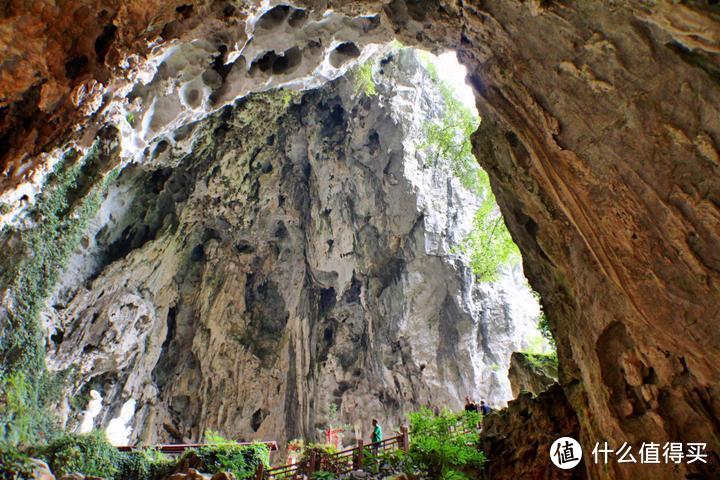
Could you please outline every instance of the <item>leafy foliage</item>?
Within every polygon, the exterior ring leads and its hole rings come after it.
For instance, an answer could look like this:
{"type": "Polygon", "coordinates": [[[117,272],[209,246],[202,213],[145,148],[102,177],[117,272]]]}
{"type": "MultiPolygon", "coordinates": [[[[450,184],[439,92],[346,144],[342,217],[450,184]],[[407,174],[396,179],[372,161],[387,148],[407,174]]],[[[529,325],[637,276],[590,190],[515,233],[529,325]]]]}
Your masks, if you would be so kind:
{"type": "Polygon", "coordinates": [[[87,476],[97,476],[105,478],[114,478],[119,471],[118,467],[122,459],[120,452],[110,444],[103,431],[94,431],[86,434],[70,434],[64,435],[54,440],[46,447],[41,450],[40,455],[48,464],[53,473],[58,477],[75,472],[81,473],[87,476]]]}
{"type": "Polygon", "coordinates": [[[318,443],[310,443],[305,445],[302,455],[300,459],[301,462],[309,462],[311,457],[314,451],[317,459],[321,456],[331,455],[332,454],[337,453],[337,449],[335,446],[326,444],[318,443]]]}
{"type": "Polygon", "coordinates": [[[337,478],[335,474],[331,472],[323,471],[318,471],[313,474],[313,480],[334,480],[337,478]]]}
{"type": "Polygon", "coordinates": [[[486,187],[481,174],[482,170],[477,163],[472,151],[471,136],[479,125],[479,118],[456,98],[453,92],[452,87],[438,78],[433,66],[429,67],[430,75],[438,85],[444,104],[444,114],[440,121],[428,122],[425,126],[425,140],[421,146],[430,154],[430,165],[434,166],[441,162],[448,163],[451,171],[461,182],[464,187],[480,196],[485,195],[486,187]]]}
{"type": "Polygon", "coordinates": [[[158,450],[149,448],[147,449],[137,450],[121,454],[118,466],[118,470],[115,478],[119,480],[156,480],[162,478],[171,473],[176,462],[158,450]]]}
{"type": "Polygon", "coordinates": [[[481,468],[485,460],[485,456],[478,448],[478,424],[481,418],[480,414],[473,412],[452,413],[446,410],[436,417],[430,409],[423,409],[409,415],[411,440],[408,454],[414,465],[426,474],[428,478],[436,478],[445,480],[473,478],[467,475],[481,468]]]}
{"type": "MultiPolygon", "coordinates": [[[[473,222],[473,228],[463,243],[462,248],[470,257],[470,265],[477,278],[484,282],[496,280],[501,266],[516,263],[520,260],[520,253],[509,232],[500,213],[487,181],[487,187],[485,195],[479,208],[476,212],[473,222]]],[[[487,174],[483,171],[478,177],[483,177],[487,178],[487,174]]]]}
{"type": "Polygon", "coordinates": [[[370,59],[356,68],[354,80],[354,93],[356,96],[361,93],[368,97],[375,96],[377,93],[376,85],[373,76],[373,64],[370,59]]]}
{"type": "Polygon", "coordinates": [[[550,343],[553,348],[556,348],[556,342],[549,325],[548,321],[547,316],[544,311],[542,311],[538,320],[538,324],[537,325],[543,337],[550,343]]]}
{"type": "Polygon", "coordinates": [[[15,447],[8,444],[0,444],[0,480],[10,480],[32,478],[32,474],[34,470],[34,466],[31,462],[29,456],[17,450],[15,447]]]}
{"type": "Polygon", "coordinates": [[[523,354],[532,365],[537,368],[542,370],[549,369],[547,368],[557,370],[558,366],[558,358],[556,352],[548,353],[549,354],[523,352],[523,354]]]}
{"type": "Polygon", "coordinates": [[[480,200],[480,205],[475,214],[472,230],[460,246],[460,250],[469,255],[471,266],[476,276],[482,281],[492,281],[496,279],[501,265],[516,263],[520,258],[520,254],[505,225],[491,189],[488,175],[478,164],[472,150],[471,137],[479,125],[480,121],[476,114],[457,99],[451,86],[440,80],[435,65],[425,56],[425,69],[438,86],[444,105],[444,114],[440,121],[428,122],[425,126],[425,141],[419,146],[427,151],[430,157],[430,165],[447,165],[454,176],[459,179],[462,185],[476,195],[480,200]]]}
{"type": "Polygon", "coordinates": [[[46,405],[49,399],[59,396],[63,376],[53,375],[44,370],[33,379],[29,378],[25,372],[18,370],[6,375],[0,374],[0,444],[5,443],[12,445],[19,445],[47,441],[59,433],[59,427],[57,419],[46,411],[46,405]]]}
{"type": "Polygon", "coordinates": [[[278,95],[282,105],[284,109],[289,108],[296,100],[302,96],[302,92],[291,90],[286,88],[282,88],[277,91],[277,95],[278,95]]]}
{"type": "Polygon", "coordinates": [[[403,450],[396,450],[380,451],[374,454],[370,447],[365,447],[363,455],[363,470],[373,475],[391,476],[393,473],[404,472],[412,475],[418,470],[413,463],[408,455],[403,450]]]}
{"type": "Polygon", "coordinates": [[[251,478],[255,473],[258,464],[262,463],[268,467],[270,452],[267,445],[260,443],[255,443],[251,445],[241,445],[234,441],[226,439],[216,432],[206,430],[205,437],[206,442],[213,444],[193,449],[187,450],[182,458],[193,456],[199,463],[199,468],[208,473],[231,472],[239,479],[251,478]]]}
{"type": "Polygon", "coordinates": [[[541,298],[539,293],[532,291],[533,295],[541,306],[541,311],[538,320],[537,326],[542,336],[550,345],[553,350],[556,350],[556,342],[553,334],[550,328],[547,316],[542,306],[541,298]]]}

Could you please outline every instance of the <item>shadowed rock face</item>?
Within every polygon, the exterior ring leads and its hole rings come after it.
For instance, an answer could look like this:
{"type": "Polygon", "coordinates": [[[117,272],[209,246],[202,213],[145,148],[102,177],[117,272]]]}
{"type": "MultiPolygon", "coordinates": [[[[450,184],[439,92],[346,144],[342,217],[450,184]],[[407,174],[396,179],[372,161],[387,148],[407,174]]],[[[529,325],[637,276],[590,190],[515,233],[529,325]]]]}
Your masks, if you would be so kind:
{"type": "MultiPolygon", "coordinates": [[[[708,442],[711,464],[649,469],[633,465],[587,466],[590,473],[599,478],[675,478],[698,470],[715,477],[720,446],[720,405],[718,400],[720,349],[717,306],[720,302],[719,198],[720,90],[718,86],[718,10],[712,2],[689,1],[681,4],[634,2],[485,2],[481,5],[393,0],[389,2],[300,2],[316,15],[329,6],[345,14],[380,13],[380,26],[406,43],[455,48],[468,68],[483,121],[475,140],[477,158],[489,172],[508,226],[523,252],[526,272],[534,288],[540,293],[559,346],[562,384],[580,423],[582,441],[586,449],[603,440],[638,444],[644,441],[708,442]]],[[[24,10],[23,1],[4,6],[11,37],[3,40],[5,51],[16,52],[3,67],[2,94],[7,107],[3,116],[3,160],[7,174],[5,190],[29,180],[22,164],[41,165],[44,159],[34,155],[79,134],[70,134],[69,125],[88,125],[69,104],[71,94],[60,87],[85,85],[86,93],[98,79],[94,43],[104,30],[86,27],[104,11],[99,4],[80,0],[60,13],[33,1],[34,10],[24,10]],[[62,92],[58,109],[51,114],[36,114],[50,103],[52,87],[62,92]],[[57,43],[43,41],[53,35],[57,43]]],[[[114,52],[147,51],[143,39],[158,37],[209,38],[244,20],[254,6],[198,5],[185,14],[175,8],[180,2],[145,3],[108,11],[118,26],[113,42],[109,29],[103,37],[110,46],[104,62],[113,62],[114,52]]],[[[117,63],[108,68],[109,78],[120,79],[117,63]]]]}
{"type": "MultiPolygon", "coordinates": [[[[488,459],[483,478],[492,479],[501,479],[526,478],[554,480],[559,479],[579,480],[588,478],[587,472],[582,467],[569,470],[561,470],[549,462],[551,444],[560,437],[578,438],[580,430],[576,417],[561,387],[556,384],[537,396],[527,393],[521,393],[519,397],[509,403],[507,408],[499,412],[494,412],[487,416],[483,420],[480,444],[488,459]],[[512,462],[505,460],[512,457],[512,462]]],[[[585,452],[586,463],[592,457],[585,452]]]]}

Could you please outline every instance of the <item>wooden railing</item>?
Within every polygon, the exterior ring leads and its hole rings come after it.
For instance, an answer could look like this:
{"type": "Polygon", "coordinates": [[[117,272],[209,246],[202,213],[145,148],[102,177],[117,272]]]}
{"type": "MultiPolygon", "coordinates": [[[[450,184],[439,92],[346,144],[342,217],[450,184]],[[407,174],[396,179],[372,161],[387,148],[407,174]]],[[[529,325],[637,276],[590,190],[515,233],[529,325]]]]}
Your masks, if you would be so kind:
{"type": "Polygon", "coordinates": [[[338,475],[362,468],[364,458],[369,452],[373,453],[383,451],[402,450],[407,451],[409,447],[409,439],[407,427],[402,427],[399,435],[385,439],[381,441],[365,445],[362,440],[358,441],[357,446],[331,454],[319,454],[313,450],[309,459],[291,464],[266,469],[261,463],[256,471],[256,480],[295,480],[311,478],[314,472],[325,471],[338,475]]]}

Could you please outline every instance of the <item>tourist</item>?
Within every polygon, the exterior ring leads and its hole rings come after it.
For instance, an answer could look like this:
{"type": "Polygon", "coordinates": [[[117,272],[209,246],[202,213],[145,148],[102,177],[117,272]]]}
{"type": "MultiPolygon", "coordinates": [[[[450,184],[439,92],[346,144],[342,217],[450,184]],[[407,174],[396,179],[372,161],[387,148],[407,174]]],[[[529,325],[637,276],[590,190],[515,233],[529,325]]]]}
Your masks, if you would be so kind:
{"type": "Polygon", "coordinates": [[[379,444],[382,440],[382,429],[377,419],[372,419],[373,430],[371,437],[372,449],[373,453],[377,455],[379,450],[379,444]]]}
{"type": "Polygon", "coordinates": [[[489,406],[483,401],[485,400],[481,400],[480,405],[480,411],[483,415],[487,415],[489,414],[491,410],[489,406]]]}
{"type": "Polygon", "coordinates": [[[476,412],[478,411],[478,407],[476,403],[471,400],[470,397],[466,396],[465,401],[465,408],[464,406],[465,411],[470,412],[476,412]]]}

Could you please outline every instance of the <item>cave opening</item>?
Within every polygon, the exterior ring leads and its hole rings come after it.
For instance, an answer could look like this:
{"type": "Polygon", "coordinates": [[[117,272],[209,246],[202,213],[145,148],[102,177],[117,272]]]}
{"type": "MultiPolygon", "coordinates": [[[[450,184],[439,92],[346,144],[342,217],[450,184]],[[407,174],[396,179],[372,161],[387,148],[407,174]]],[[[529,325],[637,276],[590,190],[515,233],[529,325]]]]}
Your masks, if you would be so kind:
{"type": "MultiPolygon", "coordinates": [[[[54,293],[55,310],[49,322],[67,332],[48,354],[59,365],[83,365],[92,354],[111,360],[116,354],[134,360],[121,366],[99,367],[127,372],[150,370],[153,378],[180,378],[201,373],[214,349],[197,344],[200,329],[211,328],[210,341],[239,351],[243,362],[258,368],[290,361],[283,346],[293,338],[293,328],[308,328],[311,359],[316,366],[312,381],[295,387],[318,396],[316,407],[309,409],[305,436],[330,421],[326,408],[339,408],[335,421],[360,422],[351,402],[366,391],[356,374],[366,377],[369,362],[402,377],[379,393],[376,405],[388,425],[401,424],[405,412],[438,400],[460,409],[465,396],[499,408],[527,389],[539,394],[547,385],[513,384],[508,376],[513,368],[525,371],[555,361],[551,337],[541,329],[543,311],[523,275],[519,254],[493,196],[488,175],[479,165],[470,139],[481,123],[465,73],[452,50],[439,55],[393,43],[374,46],[368,55],[346,41],[331,52],[330,64],[348,67],[332,81],[300,88],[282,87],[251,94],[190,125],[171,123],[139,153],[144,160],[119,169],[116,178],[103,188],[102,199],[80,247],[74,251],[54,293]],[[166,304],[157,297],[168,287],[182,298],[194,291],[211,307],[202,309],[190,298],[166,304]],[[99,341],[92,332],[120,327],[123,331],[99,341]],[[292,280],[297,264],[306,264],[304,281],[292,280]],[[86,326],[78,313],[92,308],[94,321],[86,326]],[[149,277],[151,271],[170,268],[168,279],[149,277]],[[174,328],[168,329],[164,311],[172,312],[174,328]],[[236,280],[227,267],[248,271],[236,280]],[[127,319],[119,323],[113,310],[119,307],[127,319]],[[423,392],[408,399],[408,389],[423,392]],[[121,341],[131,335],[132,348],[121,341]]],[[[177,410],[177,400],[191,398],[199,383],[150,382],[168,419],[148,425],[148,390],[114,385],[123,398],[104,398],[105,404],[137,403],[121,417],[96,416],[99,426],[112,421],[112,439],[125,442],[139,435],[203,438],[197,422],[183,417],[220,394],[225,383],[251,389],[245,375],[228,372],[198,381],[211,397],[177,410]]],[[[273,414],[272,396],[252,405],[253,418],[245,418],[245,399],[238,405],[237,414],[225,424],[208,423],[203,427],[242,436],[261,434],[273,424],[263,419],[273,414]]],[[[120,145],[165,114],[154,107],[148,120],[123,114],[120,145]]],[[[66,418],[70,425],[88,416],[74,411],[66,418]]],[[[272,69],[266,53],[258,64],[262,72],[272,69]]],[[[271,28],[285,10],[279,10],[263,28],[271,28]]],[[[204,104],[198,87],[193,106],[204,104]]],[[[88,370],[99,375],[97,359],[88,370]]],[[[167,75],[168,67],[158,66],[158,75],[167,75]]],[[[286,387],[281,381],[276,388],[280,395],[286,387]]],[[[134,375],[118,375],[127,383],[134,375]]]]}

